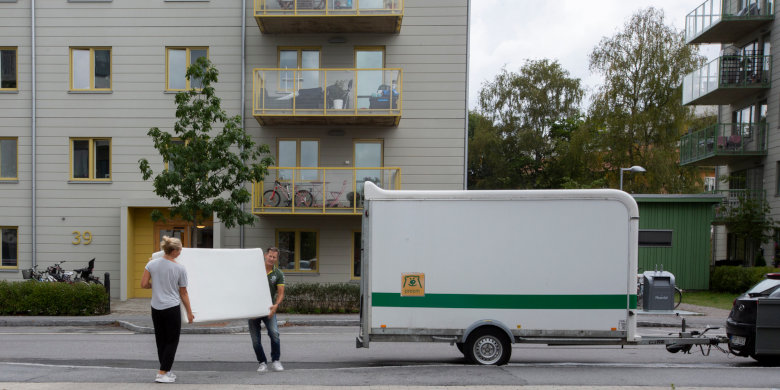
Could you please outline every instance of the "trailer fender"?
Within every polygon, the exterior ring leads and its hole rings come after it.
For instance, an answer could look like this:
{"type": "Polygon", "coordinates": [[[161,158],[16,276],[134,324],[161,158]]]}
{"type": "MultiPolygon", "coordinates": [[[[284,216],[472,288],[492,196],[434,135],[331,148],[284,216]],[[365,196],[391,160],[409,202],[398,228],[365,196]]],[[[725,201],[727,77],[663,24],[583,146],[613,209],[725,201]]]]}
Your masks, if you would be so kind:
{"type": "Polygon", "coordinates": [[[510,343],[514,343],[515,340],[510,328],[500,321],[488,319],[484,319],[476,322],[469,326],[464,332],[459,342],[461,343],[465,343],[472,332],[477,329],[485,326],[496,327],[504,331],[510,341],[510,343]]]}

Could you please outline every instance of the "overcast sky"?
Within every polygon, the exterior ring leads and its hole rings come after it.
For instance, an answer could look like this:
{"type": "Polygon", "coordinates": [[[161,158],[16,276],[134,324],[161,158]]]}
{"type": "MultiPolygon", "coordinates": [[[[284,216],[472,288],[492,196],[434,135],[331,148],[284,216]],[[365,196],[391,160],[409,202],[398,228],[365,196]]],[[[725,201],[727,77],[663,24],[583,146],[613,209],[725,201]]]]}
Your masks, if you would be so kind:
{"type": "MultiPolygon", "coordinates": [[[[602,82],[599,75],[591,74],[588,68],[588,56],[603,37],[610,37],[623,28],[628,19],[638,10],[651,6],[664,10],[666,24],[671,25],[680,30],[684,29],[686,15],[697,8],[704,0],[558,0],[554,1],[534,0],[472,0],[470,42],[469,108],[475,108],[478,94],[483,83],[492,80],[504,65],[508,71],[517,72],[527,59],[556,59],[574,78],[580,78],[589,95],[602,82]]],[[[702,48],[702,54],[714,59],[718,52],[718,46],[709,45],[702,48]]]]}

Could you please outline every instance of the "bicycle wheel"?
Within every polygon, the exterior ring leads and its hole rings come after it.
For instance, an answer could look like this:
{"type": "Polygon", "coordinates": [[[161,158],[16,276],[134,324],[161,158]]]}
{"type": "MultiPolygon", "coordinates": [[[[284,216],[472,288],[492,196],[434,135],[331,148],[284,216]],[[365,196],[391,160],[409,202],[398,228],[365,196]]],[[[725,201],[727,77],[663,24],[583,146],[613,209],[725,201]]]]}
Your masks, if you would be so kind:
{"type": "Polygon", "coordinates": [[[675,287],[674,298],[674,303],[675,301],[674,308],[676,310],[681,303],[682,301],[682,296],[683,292],[682,289],[675,287]]]}
{"type": "Polygon", "coordinates": [[[263,206],[270,207],[276,207],[280,204],[281,198],[281,194],[274,190],[266,190],[263,195],[263,206]]]}
{"type": "Polygon", "coordinates": [[[300,190],[296,192],[295,199],[295,207],[310,207],[313,203],[313,196],[310,191],[306,190],[300,190]]]}

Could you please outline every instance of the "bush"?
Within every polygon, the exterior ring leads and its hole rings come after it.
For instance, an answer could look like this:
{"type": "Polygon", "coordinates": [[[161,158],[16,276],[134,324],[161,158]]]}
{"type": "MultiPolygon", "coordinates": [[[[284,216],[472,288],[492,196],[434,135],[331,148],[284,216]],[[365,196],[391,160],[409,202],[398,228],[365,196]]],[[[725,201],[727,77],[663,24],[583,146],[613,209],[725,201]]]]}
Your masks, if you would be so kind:
{"type": "Polygon", "coordinates": [[[742,293],[746,291],[755,284],[764,278],[765,274],[775,272],[780,272],[780,269],[771,267],[753,267],[729,266],[723,266],[719,267],[715,267],[711,276],[710,291],[733,293],[742,293]]]}
{"type": "Polygon", "coordinates": [[[16,282],[0,281],[0,315],[35,315],[58,316],[98,315],[107,313],[109,296],[102,285],[79,283],[54,283],[30,281],[16,282]]]}
{"type": "Polygon", "coordinates": [[[347,283],[333,284],[301,283],[285,285],[285,296],[279,310],[282,313],[317,314],[332,313],[355,313],[359,312],[360,289],[359,285],[347,283]]]}

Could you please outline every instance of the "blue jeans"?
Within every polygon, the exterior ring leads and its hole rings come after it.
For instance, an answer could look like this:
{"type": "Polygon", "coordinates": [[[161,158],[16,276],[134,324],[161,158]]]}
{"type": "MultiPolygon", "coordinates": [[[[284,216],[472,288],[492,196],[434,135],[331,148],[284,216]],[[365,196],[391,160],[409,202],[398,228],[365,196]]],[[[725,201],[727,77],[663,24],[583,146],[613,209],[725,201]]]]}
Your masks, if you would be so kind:
{"type": "Polygon", "coordinates": [[[261,322],[265,324],[269,336],[271,341],[271,361],[278,361],[280,358],[280,341],[276,315],[269,317],[267,316],[248,320],[248,325],[253,347],[258,361],[258,363],[267,363],[266,357],[261,342],[261,322]]]}

